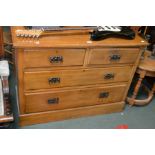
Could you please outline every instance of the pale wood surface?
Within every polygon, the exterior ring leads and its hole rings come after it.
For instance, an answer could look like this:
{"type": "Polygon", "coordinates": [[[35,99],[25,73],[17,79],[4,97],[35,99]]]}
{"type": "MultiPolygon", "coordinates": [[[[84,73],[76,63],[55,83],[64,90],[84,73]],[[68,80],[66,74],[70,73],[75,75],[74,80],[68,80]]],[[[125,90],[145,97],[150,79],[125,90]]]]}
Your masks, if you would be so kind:
{"type": "Polygon", "coordinates": [[[79,35],[59,35],[55,35],[44,37],[37,39],[24,39],[16,37],[15,31],[18,29],[25,29],[22,27],[12,27],[12,35],[13,45],[16,47],[28,47],[26,48],[35,47],[52,47],[67,48],[67,47],[71,48],[76,47],[76,48],[89,47],[116,47],[120,46],[125,47],[145,46],[149,44],[143,39],[139,36],[137,35],[135,39],[131,40],[121,39],[110,38],[100,41],[90,41],[90,36],[89,34],[79,35]]]}
{"type": "Polygon", "coordinates": [[[101,115],[109,113],[117,112],[121,112],[124,108],[124,102],[117,102],[119,103],[108,104],[98,105],[83,107],[69,109],[59,110],[45,112],[35,113],[20,115],[20,126],[30,125],[38,123],[46,123],[52,121],[57,121],[67,119],[76,118],[86,116],[98,115],[99,114],[101,115]]]}
{"type": "Polygon", "coordinates": [[[58,87],[60,87],[75,86],[101,84],[105,83],[124,82],[129,80],[131,74],[132,68],[132,66],[126,66],[122,67],[116,67],[98,68],[78,70],[72,70],[56,71],[52,71],[32,72],[25,72],[24,75],[24,80],[25,90],[44,89],[50,89],[58,87]],[[60,83],[52,84],[49,83],[49,78],[60,78],[60,83]],[[104,77],[108,74],[113,74],[115,78],[107,79],[104,77]]]}
{"type": "Polygon", "coordinates": [[[130,80],[128,82],[127,88],[124,96],[124,100],[126,100],[126,99],[128,92],[129,89],[134,76],[138,65],[139,64],[140,58],[142,54],[142,53],[145,49],[142,48],[144,47],[140,47],[140,50],[137,60],[136,60],[134,65],[132,71],[130,78],[130,80]]]}
{"type": "Polygon", "coordinates": [[[65,66],[82,66],[84,62],[85,53],[85,49],[47,49],[37,50],[34,49],[30,50],[24,50],[24,66],[27,67],[48,67],[65,66]],[[63,62],[53,63],[50,62],[50,57],[54,57],[56,56],[61,56],[63,58],[63,62]]]}
{"type": "Polygon", "coordinates": [[[26,102],[26,113],[37,112],[45,111],[56,110],[71,108],[83,107],[93,105],[99,105],[103,104],[119,102],[123,100],[124,93],[126,88],[126,85],[124,84],[122,85],[106,86],[81,89],[76,89],[65,91],[61,91],[61,90],[56,92],[50,91],[46,92],[34,93],[27,93],[25,94],[26,102]],[[59,102],[55,104],[49,104],[48,101],[49,99],[53,99],[54,98],[59,98],[59,102]],[[100,98],[100,94],[103,93],[109,93],[108,97],[100,98]],[[118,91],[119,93],[119,94],[117,93],[118,91]]]}
{"type": "Polygon", "coordinates": [[[23,50],[21,49],[16,49],[15,54],[15,63],[17,78],[18,84],[17,82],[18,89],[18,93],[19,109],[21,114],[23,114],[25,111],[25,107],[24,88],[23,82],[24,76],[23,67],[24,69],[23,65],[24,59],[23,50]]]}
{"type": "Polygon", "coordinates": [[[18,76],[19,107],[20,109],[20,124],[25,125],[59,120],[76,117],[122,111],[124,106],[124,101],[134,74],[142,51],[148,43],[138,36],[134,40],[116,39],[113,38],[100,41],[95,41],[91,42],[88,37],[90,37],[88,33],[70,35],[73,33],[69,31],[67,35],[59,33],[48,37],[42,37],[38,40],[28,39],[20,39],[16,37],[14,31],[19,27],[12,27],[13,43],[16,49],[16,56],[18,76]],[[50,64],[49,59],[50,55],[55,56],[63,56],[64,60],[63,62],[56,65],[50,64]],[[109,91],[109,96],[101,102],[97,101],[97,96],[102,91],[109,91]],[[56,105],[50,105],[46,103],[49,98],[55,98],[58,96],[60,99],[60,104],[56,105]],[[52,77],[56,77],[60,78],[60,84],[49,85],[48,79],[52,77]],[[120,60],[111,62],[110,59],[111,54],[120,55],[120,60]],[[104,79],[104,76],[109,73],[114,75],[114,78],[108,79],[104,79]]]}
{"type": "Polygon", "coordinates": [[[109,64],[113,65],[120,64],[134,64],[137,59],[139,53],[139,49],[137,48],[94,48],[96,49],[91,49],[90,59],[88,63],[88,64],[93,65],[102,65],[109,64]],[[114,55],[116,55],[120,56],[120,60],[111,60],[110,57],[114,55]]]}

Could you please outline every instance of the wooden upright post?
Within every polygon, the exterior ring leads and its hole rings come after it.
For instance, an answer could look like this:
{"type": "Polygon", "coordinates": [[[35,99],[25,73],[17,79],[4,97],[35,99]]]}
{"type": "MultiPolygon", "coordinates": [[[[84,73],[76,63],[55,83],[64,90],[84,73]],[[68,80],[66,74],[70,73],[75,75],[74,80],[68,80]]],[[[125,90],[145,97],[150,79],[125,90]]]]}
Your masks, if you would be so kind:
{"type": "Polygon", "coordinates": [[[0,27],[0,58],[4,57],[4,53],[3,44],[3,34],[2,27],[0,27]]]}

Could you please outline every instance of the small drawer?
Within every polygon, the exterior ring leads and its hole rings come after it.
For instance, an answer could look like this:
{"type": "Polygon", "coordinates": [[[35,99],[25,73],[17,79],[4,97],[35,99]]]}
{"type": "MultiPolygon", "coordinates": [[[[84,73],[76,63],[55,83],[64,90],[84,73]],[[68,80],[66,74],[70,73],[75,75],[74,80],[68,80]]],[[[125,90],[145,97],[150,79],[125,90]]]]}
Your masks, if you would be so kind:
{"type": "Polygon", "coordinates": [[[47,89],[63,87],[78,86],[87,85],[100,84],[105,83],[120,82],[124,82],[129,80],[131,75],[132,67],[133,66],[125,66],[123,67],[116,67],[100,68],[86,69],[72,70],[68,70],[60,71],[62,70],[52,71],[43,71],[29,72],[25,72],[24,75],[24,84],[25,90],[47,89]]]}
{"type": "Polygon", "coordinates": [[[90,52],[90,56],[89,60],[88,65],[98,65],[115,64],[134,64],[136,61],[140,51],[138,48],[100,48],[96,49],[91,49],[90,52]]]}
{"type": "Polygon", "coordinates": [[[71,108],[81,107],[95,105],[100,104],[104,104],[118,102],[123,100],[124,94],[126,89],[126,85],[121,84],[123,85],[101,87],[95,88],[97,87],[92,88],[78,89],[62,91],[52,92],[53,91],[48,92],[34,93],[26,93],[25,95],[26,109],[26,113],[39,112],[47,111],[64,109],[71,108]]]}
{"type": "Polygon", "coordinates": [[[50,49],[34,50],[30,50],[26,49],[28,50],[24,50],[24,67],[28,68],[35,67],[48,67],[65,66],[82,66],[84,62],[85,50],[86,49],[50,49]]]}

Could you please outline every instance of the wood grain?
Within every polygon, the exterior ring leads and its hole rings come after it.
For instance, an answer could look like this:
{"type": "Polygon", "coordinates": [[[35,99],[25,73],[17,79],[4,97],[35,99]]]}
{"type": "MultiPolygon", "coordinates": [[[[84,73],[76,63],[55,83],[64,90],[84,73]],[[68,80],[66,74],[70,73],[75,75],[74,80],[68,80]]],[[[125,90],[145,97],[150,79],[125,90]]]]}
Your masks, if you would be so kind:
{"type": "Polygon", "coordinates": [[[80,117],[96,115],[100,114],[101,115],[109,113],[117,112],[121,112],[124,108],[124,102],[119,102],[117,103],[101,105],[90,106],[70,109],[60,110],[44,112],[39,113],[35,113],[20,115],[20,126],[30,125],[34,124],[45,123],[54,121],[58,121],[66,119],[76,118],[80,117]]]}
{"type": "Polygon", "coordinates": [[[85,50],[86,49],[43,49],[37,50],[33,49],[31,50],[24,50],[24,64],[25,68],[31,67],[45,67],[68,66],[82,66],[84,62],[85,50]],[[52,57],[56,57],[56,56],[60,56],[64,59],[63,60],[62,62],[50,62],[50,58],[52,57]]]}
{"type": "Polygon", "coordinates": [[[104,40],[98,41],[90,41],[90,36],[89,34],[81,35],[62,35],[60,34],[43,37],[39,39],[21,39],[17,37],[16,36],[15,31],[18,29],[24,29],[24,27],[12,27],[12,34],[13,44],[15,47],[30,48],[30,47],[35,48],[33,47],[40,48],[44,47],[47,48],[51,47],[56,48],[77,48],[96,47],[134,47],[143,46],[147,46],[148,44],[145,40],[140,37],[141,36],[136,35],[135,39],[131,40],[122,39],[110,38],[104,40]]]}
{"type": "Polygon", "coordinates": [[[61,71],[55,71],[27,72],[24,73],[24,80],[25,90],[45,89],[50,89],[60,87],[75,86],[101,84],[105,83],[120,82],[124,81],[124,82],[129,80],[132,69],[132,66],[126,66],[122,67],[116,67],[98,68],[78,70],[64,70],[63,72],[61,71]],[[60,82],[58,83],[49,83],[49,79],[51,78],[60,78],[60,82]],[[113,74],[114,76],[114,78],[106,79],[105,76],[109,74],[113,74]]]}
{"type": "Polygon", "coordinates": [[[128,91],[132,82],[133,78],[135,74],[136,69],[138,65],[143,49],[144,50],[142,46],[140,49],[139,47],[139,53],[137,59],[134,64],[131,72],[130,79],[128,82],[128,84],[125,92],[124,99],[125,101],[128,93],[128,91]]]}
{"type": "Polygon", "coordinates": [[[16,37],[15,32],[18,29],[24,29],[24,27],[11,27],[13,44],[16,49],[16,60],[17,62],[16,69],[18,73],[18,85],[20,117],[20,125],[29,125],[38,123],[42,123],[78,117],[122,111],[124,106],[124,102],[137,66],[143,49],[149,44],[137,34],[134,40],[131,40],[111,38],[99,41],[91,41],[89,33],[77,34],[72,35],[69,31],[70,35],[66,35],[59,33],[53,35],[42,37],[38,39],[24,39],[16,37]],[[63,56],[63,62],[55,64],[51,64],[49,61],[50,56],[63,56]],[[57,79],[58,83],[53,84],[49,83],[49,79],[53,81],[53,77],[57,79]],[[106,96],[108,92],[110,95],[101,99],[99,97],[101,93],[106,96]],[[52,103],[54,99],[59,99],[54,101],[58,101],[58,104],[52,105],[47,104],[52,103]],[[111,60],[111,56],[116,56],[117,60],[111,60]]]}
{"type": "Polygon", "coordinates": [[[89,88],[79,89],[75,89],[71,90],[63,91],[60,90],[56,92],[50,91],[46,92],[34,93],[26,93],[25,95],[26,101],[26,113],[40,112],[53,110],[57,110],[71,108],[84,107],[94,105],[98,105],[110,103],[119,102],[123,100],[124,93],[126,88],[126,85],[122,85],[106,86],[89,88]],[[48,100],[56,99],[57,97],[59,100],[57,103],[53,104],[48,103],[48,100]],[[106,95],[107,92],[108,94],[108,96],[106,96],[101,97],[100,95],[104,94],[106,95]],[[117,93],[118,91],[119,93],[119,94],[117,93]]]}
{"type": "Polygon", "coordinates": [[[22,115],[25,111],[25,102],[24,98],[25,100],[24,95],[24,86],[23,82],[24,76],[23,67],[24,69],[23,64],[24,61],[23,56],[23,50],[21,49],[16,49],[15,52],[15,60],[16,72],[18,83],[17,82],[18,90],[18,100],[20,104],[21,105],[18,105],[20,112],[22,115]]]}
{"type": "Polygon", "coordinates": [[[96,49],[91,49],[91,54],[88,64],[91,65],[99,65],[112,64],[110,65],[119,64],[134,64],[136,61],[139,53],[139,49],[137,48],[94,48],[96,49]],[[118,56],[121,58],[119,59],[113,60],[112,57],[113,56],[118,56]]]}

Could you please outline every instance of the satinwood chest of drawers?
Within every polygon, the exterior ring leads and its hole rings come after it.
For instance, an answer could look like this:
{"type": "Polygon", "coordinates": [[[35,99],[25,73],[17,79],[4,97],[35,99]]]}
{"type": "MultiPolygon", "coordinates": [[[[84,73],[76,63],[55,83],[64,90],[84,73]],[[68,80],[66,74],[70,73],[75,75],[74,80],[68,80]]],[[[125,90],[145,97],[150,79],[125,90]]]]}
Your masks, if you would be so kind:
{"type": "Polygon", "coordinates": [[[113,38],[100,41],[90,41],[89,34],[63,35],[59,34],[51,36],[48,36],[37,39],[23,39],[16,37],[15,30],[24,28],[22,27],[12,27],[12,32],[13,44],[15,48],[15,55],[18,84],[18,101],[20,121],[20,125],[26,125],[66,119],[84,116],[102,114],[122,111],[124,107],[127,93],[141,55],[141,53],[145,48],[147,44],[143,39],[138,36],[133,40],[116,39],[113,38]]]}

